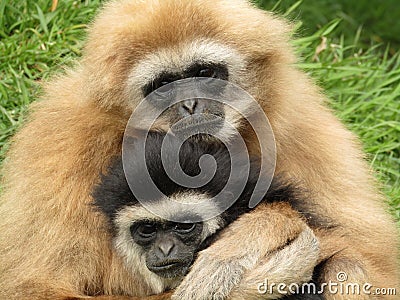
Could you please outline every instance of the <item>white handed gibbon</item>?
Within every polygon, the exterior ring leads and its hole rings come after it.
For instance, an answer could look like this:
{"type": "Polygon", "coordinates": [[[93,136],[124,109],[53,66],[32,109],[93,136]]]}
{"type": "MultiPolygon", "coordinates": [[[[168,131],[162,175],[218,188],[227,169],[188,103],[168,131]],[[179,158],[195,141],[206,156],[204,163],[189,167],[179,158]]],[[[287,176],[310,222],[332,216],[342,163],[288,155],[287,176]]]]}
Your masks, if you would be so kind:
{"type": "MultiPolygon", "coordinates": [[[[337,280],[337,273],[346,272],[349,282],[361,284],[368,283],[375,287],[397,287],[399,281],[397,232],[393,221],[387,212],[357,140],[324,105],[325,98],[304,72],[295,68],[296,59],[288,41],[290,28],[286,22],[271,14],[257,9],[245,0],[147,0],[123,0],[107,3],[91,27],[83,56],[77,66],[49,82],[45,87],[42,99],[33,105],[26,123],[14,137],[3,167],[3,187],[0,209],[0,296],[5,299],[76,299],[94,297],[105,299],[127,299],[131,296],[151,295],[153,291],[126,269],[124,261],[111,245],[112,234],[103,229],[108,219],[93,210],[92,191],[111,162],[111,158],[120,154],[125,127],[131,114],[146,95],[172,81],[190,77],[207,77],[226,80],[243,88],[257,100],[268,117],[275,135],[277,155],[275,175],[287,182],[295,182],[303,196],[274,204],[262,203],[252,211],[243,215],[221,231],[215,241],[199,253],[189,272],[173,293],[172,299],[276,299],[282,295],[261,295],[257,290],[257,284],[273,276],[279,263],[266,253],[279,255],[287,249],[286,241],[296,239],[304,230],[304,226],[311,228],[319,240],[320,252],[318,262],[309,262],[314,270],[312,280],[319,284],[337,280]],[[237,265],[239,272],[227,272],[228,265],[237,265]]],[[[248,147],[249,154],[256,156],[259,152],[259,142],[251,127],[220,107],[189,100],[179,108],[170,111],[157,126],[163,131],[183,115],[208,112],[224,118],[237,126],[248,147]]],[[[331,294],[325,290],[323,297],[327,299],[373,299],[385,296],[331,294]]],[[[295,271],[288,270],[278,283],[296,282],[295,271]]],[[[172,297],[168,294],[157,297],[172,297]]]]}

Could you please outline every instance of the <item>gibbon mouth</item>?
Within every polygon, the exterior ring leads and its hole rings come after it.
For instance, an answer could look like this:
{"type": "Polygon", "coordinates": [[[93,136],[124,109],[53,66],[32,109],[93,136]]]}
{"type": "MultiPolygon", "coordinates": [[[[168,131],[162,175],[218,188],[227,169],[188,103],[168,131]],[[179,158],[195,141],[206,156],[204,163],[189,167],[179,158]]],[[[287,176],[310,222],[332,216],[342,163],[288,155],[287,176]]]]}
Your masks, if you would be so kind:
{"type": "Polygon", "coordinates": [[[172,263],[168,263],[163,265],[155,266],[153,266],[149,267],[153,270],[168,270],[172,268],[176,268],[180,265],[182,264],[178,262],[170,262],[172,263]]]}
{"type": "Polygon", "coordinates": [[[160,276],[160,277],[171,278],[179,276],[181,276],[185,273],[187,269],[186,264],[185,264],[178,262],[173,262],[164,265],[154,266],[148,267],[149,270],[154,273],[160,276]]]}
{"type": "Polygon", "coordinates": [[[220,130],[223,126],[223,121],[220,117],[213,115],[208,115],[207,117],[201,116],[193,116],[182,120],[172,125],[171,128],[172,131],[179,136],[180,135],[194,135],[203,133],[206,134],[214,134],[220,130]]]}

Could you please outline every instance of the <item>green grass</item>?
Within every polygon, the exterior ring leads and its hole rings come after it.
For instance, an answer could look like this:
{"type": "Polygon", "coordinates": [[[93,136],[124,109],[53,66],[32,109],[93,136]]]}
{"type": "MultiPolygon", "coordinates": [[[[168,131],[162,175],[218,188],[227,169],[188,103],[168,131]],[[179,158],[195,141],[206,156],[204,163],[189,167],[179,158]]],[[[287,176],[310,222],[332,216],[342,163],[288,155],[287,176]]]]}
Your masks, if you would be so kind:
{"type": "Polygon", "coordinates": [[[0,156],[3,157],[7,141],[21,122],[29,103],[35,100],[40,92],[40,82],[47,79],[52,73],[60,69],[60,66],[67,64],[74,58],[80,55],[87,24],[92,18],[101,1],[61,1],[55,12],[50,12],[51,0],[41,0],[37,1],[21,0],[13,2],[5,0],[0,0],[0,148],[0,156]]]}
{"type": "MultiPolygon", "coordinates": [[[[372,6],[378,0],[358,1],[309,0],[299,3],[294,0],[280,2],[276,10],[288,13],[297,25],[299,34],[294,42],[303,58],[299,66],[314,77],[318,84],[323,87],[331,100],[330,104],[347,126],[361,138],[371,166],[376,172],[383,185],[393,212],[400,221],[400,55],[396,50],[399,43],[398,21],[400,17],[396,15],[400,10],[390,9],[390,3],[395,9],[397,0],[379,1],[379,5],[372,6]],[[382,17],[385,4],[393,15],[382,17]],[[343,18],[341,22],[336,21],[336,17],[343,18]],[[377,45],[376,41],[383,41],[382,45],[377,45]],[[324,50],[316,51],[322,45],[324,50]],[[360,32],[361,24],[365,28],[360,32]]],[[[8,141],[20,124],[26,112],[28,104],[36,99],[40,92],[40,82],[81,54],[86,25],[92,18],[101,1],[61,1],[55,12],[50,12],[51,0],[32,1],[28,0],[11,1],[0,0],[0,160],[4,157],[8,141]]],[[[272,8],[278,1],[266,0],[255,0],[261,7],[272,8]]]]}
{"type": "Polygon", "coordinates": [[[400,52],[390,55],[389,47],[375,46],[365,51],[350,45],[346,45],[341,38],[337,44],[336,38],[325,35],[323,31],[329,31],[330,26],[335,26],[335,21],[328,24],[319,31],[311,36],[299,38],[295,41],[305,59],[298,65],[312,75],[325,90],[330,100],[330,105],[334,108],[337,115],[347,126],[361,138],[371,166],[383,184],[383,190],[387,195],[392,209],[398,220],[400,220],[400,52]],[[326,49],[316,55],[316,49],[321,43],[326,44],[326,49]]]}
{"type": "MultiPolygon", "coordinates": [[[[359,45],[364,48],[368,48],[372,42],[387,43],[391,43],[391,52],[394,53],[400,46],[400,8],[400,4],[398,0],[358,0],[354,1],[346,0],[303,0],[299,7],[291,12],[290,16],[302,22],[304,26],[301,31],[305,35],[313,34],[316,30],[321,28],[333,19],[338,18],[343,19],[337,31],[343,34],[346,43],[352,43],[356,31],[361,27],[363,32],[359,45]]],[[[263,8],[270,9],[277,5],[276,11],[285,12],[300,0],[255,0],[256,3],[263,8]]]]}

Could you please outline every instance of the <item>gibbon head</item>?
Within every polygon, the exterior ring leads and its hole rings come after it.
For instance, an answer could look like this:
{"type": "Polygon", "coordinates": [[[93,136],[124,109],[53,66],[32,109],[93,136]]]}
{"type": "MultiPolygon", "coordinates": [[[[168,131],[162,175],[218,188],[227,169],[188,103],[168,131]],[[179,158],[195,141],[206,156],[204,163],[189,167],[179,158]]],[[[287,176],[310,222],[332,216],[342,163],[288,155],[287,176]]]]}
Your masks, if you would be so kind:
{"type": "MultiPolygon", "coordinates": [[[[228,81],[241,87],[247,91],[260,102],[273,97],[276,92],[275,85],[280,82],[280,70],[283,61],[285,66],[292,62],[293,58],[287,42],[289,27],[284,22],[270,14],[255,8],[246,0],[196,0],[192,1],[178,0],[163,1],[159,0],[122,0],[109,2],[95,20],[89,32],[89,39],[84,51],[82,67],[86,89],[90,99],[106,109],[118,110],[121,116],[129,115],[148,94],[159,88],[162,93],[168,91],[168,83],[181,79],[196,77],[215,78],[228,81]]],[[[206,115],[212,126],[218,129],[213,117],[221,118],[237,126],[240,116],[229,109],[211,101],[196,98],[181,102],[166,112],[155,126],[159,129],[167,129],[175,122],[187,116],[198,114],[206,115]]]]}
{"type": "MultiPolygon", "coordinates": [[[[108,174],[103,176],[101,183],[94,189],[94,204],[108,218],[113,238],[113,245],[119,255],[123,258],[126,268],[135,276],[140,276],[154,292],[160,292],[168,288],[176,287],[188,271],[195,258],[197,252],[201,250],[203,243],[225,225],[220,217],[202,222],[190,222],[196,212],[190,211],[180,211],[163,199],[154,199],[151,204],[157,209],[161,209],[175,219],[180,218],[183,222],[171,222],[151,212],[141,205],[132,193],[125,178],[121,160],[117,160],[109,169],[108,174]]],[[[176,188],[175,190],[169,189],[173,194],[169,195],[176,201],[181,202],[201,201],[211,196],[198,192],[176,188]]],[[[215,204],[211,204],[204,209],[215,209],[215,204]]]]}

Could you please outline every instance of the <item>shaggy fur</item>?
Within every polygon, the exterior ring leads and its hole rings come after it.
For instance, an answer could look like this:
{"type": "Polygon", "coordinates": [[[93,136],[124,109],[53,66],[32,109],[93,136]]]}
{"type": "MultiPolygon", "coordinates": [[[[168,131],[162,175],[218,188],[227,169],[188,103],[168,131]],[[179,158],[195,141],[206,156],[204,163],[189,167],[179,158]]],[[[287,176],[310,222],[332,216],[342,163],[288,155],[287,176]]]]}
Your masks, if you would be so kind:
{"type": "MultiPolygon", "coordinates": [[[[269,264],[278,258],[291,259],[286,278],[273,278],[281,282],[295,281],[297,269],[295,258],[305,246],[312,248],[315,243],[297,245],[297,250],[285,246],[288,240],[295,241],[311,228],[319,239],[321,251],[319,261],[323,262],[315,279],[319,282],[335,281],[338,271],[347,272],[350,283],[370,283],[375,287],[398,287],[399,277],[397,232],[366,164],[358,141],[334,116],[324,105],[324,96],[306,75],[294,67],[295,57],[288,42],[290,27],[279,18],[254,8],[244,0],[121,0],[107,4],[91,27],[83,56],[76,68],[68,71],[45,86],[42,100],[32,105],[28,120],[14,138],[4,165],[0,214],[0,298],[24,300],[31,299],[78,299],[101,295],[95,299],[134,299],[125,296],[139,296],[152,294],[151,288],[127,271],[121,259],[111,247],[111,236],[104,227],[106,220],[92,209],[91,191],[108,165],[112,157],[120,153],[123,134],[129,116],[140,100],[140,87],[129,85],[137,66],[154,53],[166,48],[171,56],[183,57],[188,44],[206,41],[235,50],[230,62],[240,60],[239,69],[227,68],[239,79],[237,83],[255,97],[266,113],[274,130],[277,147],[276,174],[301,183],[312,196],[296,206],[307,217],[318,216],[317,220],[304,219],[287,204],[279,203],[259,206],[252,212],[244,215],[225,229],[218,240],[202,252],[189,273],[174,294],[175,299],[208,299],[218,291],[232,299],[254,299],[266,297],[257,293],[257,283],[261,282],[277,268],[285,268],[283,262],[275,268],[269,264]],[[241,276],[235,278],[224,268],[227,261],[236,262],[241,276]],[[222,285],[210,282],[216,273],[222,285]],[[326,219],[335,226],[323,226],[326,219]]],[[[258,145],[252,130],[245,126],[240,129],[252,153],[257,153],[258,145]]],[[[326,294],[325,299],[375,299],[371,296],[332,295],[326,294]]],[[[317,263],[311,260],[309,266],[300,266],[309,273],[317,263]]],[[[171,294],[155,297],[168,299],[171,294]]]]}

